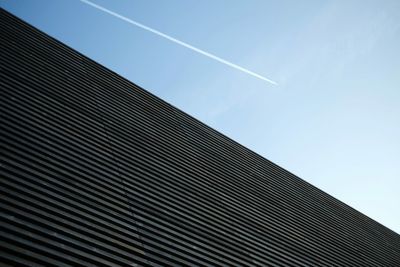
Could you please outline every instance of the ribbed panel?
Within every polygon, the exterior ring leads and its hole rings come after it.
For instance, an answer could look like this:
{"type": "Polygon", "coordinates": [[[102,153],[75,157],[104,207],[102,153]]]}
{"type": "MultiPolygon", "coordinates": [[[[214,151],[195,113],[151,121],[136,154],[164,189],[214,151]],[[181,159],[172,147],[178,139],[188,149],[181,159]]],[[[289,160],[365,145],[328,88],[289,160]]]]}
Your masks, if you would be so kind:
{"type": "Polygon", "coordinates": [[[400,266],[400,238],[397,234],[200,122],[107,69],[23,22],[1,9],[0,16],[1,55],[0,68],[0,217],[0,262],[12,266],[282,266],[400,266]]]}

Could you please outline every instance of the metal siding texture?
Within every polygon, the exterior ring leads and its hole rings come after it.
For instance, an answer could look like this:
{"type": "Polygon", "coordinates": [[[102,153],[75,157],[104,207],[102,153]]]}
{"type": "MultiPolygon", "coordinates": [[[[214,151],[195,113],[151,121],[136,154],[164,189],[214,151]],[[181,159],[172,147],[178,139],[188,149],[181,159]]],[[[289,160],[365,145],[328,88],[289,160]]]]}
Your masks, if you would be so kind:
{"type": "Polygon", "coordinates": [[[8,266],[400,266],[400,236],[395,233],[276,165],[221,134],[100,65],[27,24],[2,9],[0,13],[0,149],[0,264],[8,266]]]}

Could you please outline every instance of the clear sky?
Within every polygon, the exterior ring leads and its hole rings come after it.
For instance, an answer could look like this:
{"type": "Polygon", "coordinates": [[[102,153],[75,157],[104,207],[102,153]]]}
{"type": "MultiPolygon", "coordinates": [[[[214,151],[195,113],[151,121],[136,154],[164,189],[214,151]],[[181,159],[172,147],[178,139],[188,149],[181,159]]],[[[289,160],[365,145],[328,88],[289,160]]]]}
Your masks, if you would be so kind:
{"type": "Polygon", "coordinates": [[[276,81],[276,86],[234,69],[86,5],[78,0],[0,0],[2,7],[186,112],[390,228],[400,234],[400,1],[396,0],[336,0],[303,1],[231,0],[122,0],[118,1],[92,0],[97,4],[276,81]]]}

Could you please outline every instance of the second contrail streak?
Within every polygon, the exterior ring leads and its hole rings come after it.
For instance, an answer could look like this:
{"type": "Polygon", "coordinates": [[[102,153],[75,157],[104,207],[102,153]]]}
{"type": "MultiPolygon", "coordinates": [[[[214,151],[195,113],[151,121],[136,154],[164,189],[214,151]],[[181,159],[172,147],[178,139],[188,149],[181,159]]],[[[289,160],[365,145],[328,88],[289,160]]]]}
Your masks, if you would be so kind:
{"type": "Polygon", "coordinates": [[[129,23],[133,25],[141,28],[171,41],[192,50],[198,53],[208,57],[226,65],[258,78],[274,85],[278,84],[274,81],[254,72],[230,62],[212,54],[202,50],[184,42],[170,36],[152,28],[151,28],[133,20],[123,16],[108,9],[98,5],[90,1],[86,0],[79,0],[82,2],[102,11],[120,19],[129,23]]]}

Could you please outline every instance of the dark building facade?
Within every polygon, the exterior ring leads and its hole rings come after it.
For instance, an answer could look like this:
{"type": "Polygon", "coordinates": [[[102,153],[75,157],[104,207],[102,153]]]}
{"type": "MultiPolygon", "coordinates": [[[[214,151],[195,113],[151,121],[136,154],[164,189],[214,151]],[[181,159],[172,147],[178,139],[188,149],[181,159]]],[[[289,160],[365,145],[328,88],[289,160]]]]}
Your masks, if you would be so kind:
{"type": "Polygon", "coordinates": [[[214,130],[109,70],[25,23],[2,9],[0,15],[0,220],[0,266],[353,266],[400,266],[400,238],[397,234],[269,161],[214,130]]]}

